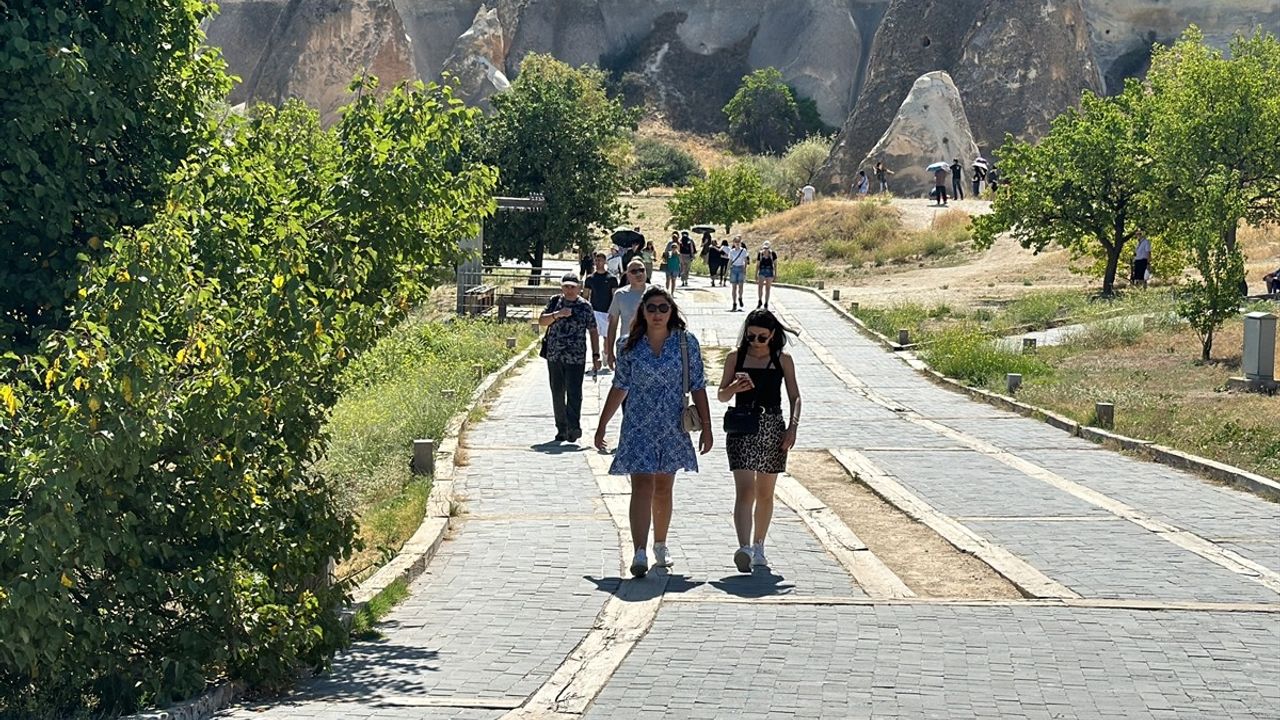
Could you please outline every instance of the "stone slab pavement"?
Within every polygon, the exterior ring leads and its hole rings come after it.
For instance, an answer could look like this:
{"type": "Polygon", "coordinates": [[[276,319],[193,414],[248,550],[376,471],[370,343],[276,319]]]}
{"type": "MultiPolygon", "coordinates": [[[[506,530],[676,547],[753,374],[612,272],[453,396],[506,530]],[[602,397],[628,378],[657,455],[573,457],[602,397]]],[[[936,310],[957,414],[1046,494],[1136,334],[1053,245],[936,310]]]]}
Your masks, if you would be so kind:
{"type": "MultiPolygon", "coordinates": [[[[1267,581],[1280,571],[1280,506],[1169,468],[1133,459],[937,387],[849,326],[819,299],[800,291],[778,290],[775,305],[803,334],[792,346],[805,399],[800,448],[855,451],[921,502],[1091,602],[1092,606],[1051,606],[1035,602],[969,603],[922,600],[884,601],[869,597],[795,512],[779,503],[770,537],[771,570],[741,576],[733,570],[732,487],[720,432],[699,473],[679,477],[671,540],[677,565],[659,579],[662,594],[650,626],[615,661],[586,663],[587,717],[1090,718],[1280,718],[1280,587],[1267,581]]],[[[291,696],[247,703],[219,714],[223,718],[500,718],[520,711],[589,636],[609,635],[606,601],[626,597],[619,520],[602,489],[626,486],[603,476],[593,450],[548,442],[554,434],[543,364],[535,360],[509,381],[467,439],[469,464],[457,473],[467,512],[406,600],[382,623],[380,640],[359,642],[337,659],[332,672],[305,682],[291,696]]],[[[676,296],[705,347],[735,345],[744,314],[727,312],[727,293],[697,283],[676,296]]],[[[611,378],[586,379],[583,426],[589,433],[611,378]]]]}

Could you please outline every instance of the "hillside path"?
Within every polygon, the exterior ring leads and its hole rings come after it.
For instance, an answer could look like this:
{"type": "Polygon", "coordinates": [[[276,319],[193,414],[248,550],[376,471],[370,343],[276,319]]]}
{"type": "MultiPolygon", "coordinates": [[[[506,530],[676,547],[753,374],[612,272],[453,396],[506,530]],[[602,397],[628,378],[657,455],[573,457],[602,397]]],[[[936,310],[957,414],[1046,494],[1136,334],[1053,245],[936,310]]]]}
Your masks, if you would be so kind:
{"type": "MultiPolygon", "coordinates": [[[[671,541],[677,565],[641,580],[625,579],[627,480],[606,475],[609,457],[570,445],[547,443],[554,434],[544,363],[533,361],[506,383],[484,419],[468,433],[469,464],[457,473],[467,512],[412,591],[380,627],[383,639],[356,643],[329,674],[310,680],[288,698],[226,710],[218,718],[408,719],[589,718],[1280,718],[1280,505],[1075,439],[1047,425],[980,404],[932,384],[855,330],[819,299],[802,291],[778,290],[776,306],[802,334],[791,346],[806,403],[799,447],[830,452],[881,494],[966,543],[1036,599],[981,602],[902,597],[894,578],[864,546],[812,531],[817,516],[801,492],[778,504],[768,546],[773,568],[742,576],[733,569],[732,486],[718,426],[715,451],[701,458],[701,473],[679,476],[671,541]]],[[[705,346],[735,345],[744,314],[727,312],[727,293],[698,285],[676,296],[705,346]]],[[[611,378],[585,379],[584,426],[589,435],[611,378]]],[[[724,408],[712,396],[712,415],[717,424],[724,408]]]]}

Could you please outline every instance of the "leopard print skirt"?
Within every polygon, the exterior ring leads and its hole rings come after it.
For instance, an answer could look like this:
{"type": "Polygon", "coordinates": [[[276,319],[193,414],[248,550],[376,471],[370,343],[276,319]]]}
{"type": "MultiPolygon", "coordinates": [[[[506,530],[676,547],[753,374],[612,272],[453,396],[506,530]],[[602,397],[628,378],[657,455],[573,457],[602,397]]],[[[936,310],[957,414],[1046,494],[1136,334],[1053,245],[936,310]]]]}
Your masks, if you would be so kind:
{"type": "Polygon", "coordinates": [[[754,435],[728,436],[726,444],[730,470],[748,470],[765,473],[781,473],[786,471],[787,453],[781,449],[781,444],[786,430],[782,415],[773,413],[765,413],[760,416],[759,430],[754,435]]]}

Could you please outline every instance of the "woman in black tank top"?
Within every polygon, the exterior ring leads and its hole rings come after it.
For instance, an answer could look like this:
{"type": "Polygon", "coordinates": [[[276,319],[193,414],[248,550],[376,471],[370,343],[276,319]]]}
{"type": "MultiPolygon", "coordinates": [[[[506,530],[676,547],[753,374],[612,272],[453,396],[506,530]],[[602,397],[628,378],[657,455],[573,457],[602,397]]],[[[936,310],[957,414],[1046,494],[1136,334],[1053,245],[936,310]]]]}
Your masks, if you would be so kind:
{"type": "Polygon", "coordinates": [[[748,314],[738,349],[727,358],[718,393],[722,403],[733,398],[735,409],[755,414],[759,427],[751,434],[729,434],[727,440],[729,463],[735,479],[735,500],[734,519],[739,548],[734,554],[734,563],[741,572],[750,572],[753,567],[768,567],[764,545],[773,510],[774,489],[778,474],[786,470],[787,453],[795,442],[801,407],[801,401],[791,356],[783,351],[788,330],[768,309],[758,309],[748,314]],[[785,422],[782,407],[782,388],[785,383],[790,411],[785,422]]]}

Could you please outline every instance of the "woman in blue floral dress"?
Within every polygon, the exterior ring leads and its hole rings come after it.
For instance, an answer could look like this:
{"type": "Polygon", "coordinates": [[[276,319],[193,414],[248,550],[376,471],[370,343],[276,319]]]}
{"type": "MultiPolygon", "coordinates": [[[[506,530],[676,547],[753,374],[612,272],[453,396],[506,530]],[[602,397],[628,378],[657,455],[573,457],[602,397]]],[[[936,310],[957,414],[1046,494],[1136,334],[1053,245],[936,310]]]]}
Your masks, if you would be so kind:
{"type": "Polygon", "coordinates": [[[669,567],[673,564],[666,540],[672,513],[672,494],[675,475],[678,470],[698,471],[697,458],[688,433],[681,428],[681,418],[685,405],[681,343],[686,348],[690,391],[702,423],[699,445],[701,455],[710,451],[713,444],[704,370],[697,338],[688,332],[671,295],[664,288],[652,287],[642,296],[640,307],[618,360],[615,377],[599,419],[594,444],[599,450],[606,450],[605,432],[608,424],[625,399],[626,403],[620,439],[609,474],[630,475],[632,487],[629,517],[635,554],[629,570],[637,577],[644,577],[649,567],[646,551],[650,522],[654,530],[654,566],[669,567]]]}

